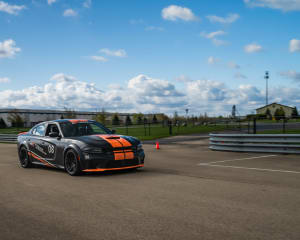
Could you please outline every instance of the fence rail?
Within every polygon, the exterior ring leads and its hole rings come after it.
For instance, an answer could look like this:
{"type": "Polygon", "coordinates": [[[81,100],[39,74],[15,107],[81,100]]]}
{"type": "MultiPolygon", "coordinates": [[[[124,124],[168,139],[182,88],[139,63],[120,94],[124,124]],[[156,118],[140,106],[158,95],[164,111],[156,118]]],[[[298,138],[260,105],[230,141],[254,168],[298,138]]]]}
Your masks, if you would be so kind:
{"type": "Polygon", "coordinates": [[[16,143],[17,141],[17,136],[19,135],[11,134],[0,134],[0,142],[9,142],[16,143]]]}
{"type": "Polygon", "coordinates": [[[214,150],[225,151],[250,152],[258,152],[281,153],[285,153],[300,154],[300,134],[210,134],[210,149],[214,150]]]}

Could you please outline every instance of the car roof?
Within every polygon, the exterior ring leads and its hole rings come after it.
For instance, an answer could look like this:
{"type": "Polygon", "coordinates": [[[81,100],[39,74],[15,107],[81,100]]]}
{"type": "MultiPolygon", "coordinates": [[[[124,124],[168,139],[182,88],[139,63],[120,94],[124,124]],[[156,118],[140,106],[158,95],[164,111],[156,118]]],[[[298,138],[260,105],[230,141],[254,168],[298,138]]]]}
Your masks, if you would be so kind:
{"type": "Polygon", "coordinates": [[[85,122],[92,121],[94,120],[84,119],[56,119],[58,120],[48,121],[51,122],[78,122],[76,121],[81,122],[85,122]]]}
{"type": "Polygon", "coordinates": [[[53,120],[41,122],[35,125],[36,126],[42,124],[55,123],[53,122],[57,123],[70,122],[74,123],[81,122],[94,122],[94,120],[84,119],[55,119],[57,120],[53,120]]]}

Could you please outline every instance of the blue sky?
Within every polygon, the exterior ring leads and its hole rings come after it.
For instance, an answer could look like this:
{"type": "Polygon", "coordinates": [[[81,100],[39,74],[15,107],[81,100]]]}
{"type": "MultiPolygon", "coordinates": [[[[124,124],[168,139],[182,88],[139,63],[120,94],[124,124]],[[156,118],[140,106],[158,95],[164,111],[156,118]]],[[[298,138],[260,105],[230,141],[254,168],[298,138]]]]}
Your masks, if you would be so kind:
{"type": "Polygon", "coordinates": [[[129,1],[63,0],[28,0],[0,1],[0,107],[37,108],[67,108],[92,110],[103,108],[111,111],[174,112],[183,112],[185,108],[190,108],[192,113],[197,114],[208,112],[212,114],[229,114],[232,104],[236,104],[241,113],[247,113],[264,104],[264,70],[270,71],[270,101],[275,101],[294,106],[300,104],[300,98],[297,93],[300,81],[300,0],[243,0],[161,1],[155,0],[149,1],[133,0],[129,1]],[[65,93],[58,90],[59,84],[71,89],[68,97],[56,96],[54,102],[49,95],[65,93]],[[98,98],[89,97],[93,92],[98,98]],[[54,89],[50,94],[48,88],[54,89]],[[81,96],[80,91],[86,93],[81,96]]]}

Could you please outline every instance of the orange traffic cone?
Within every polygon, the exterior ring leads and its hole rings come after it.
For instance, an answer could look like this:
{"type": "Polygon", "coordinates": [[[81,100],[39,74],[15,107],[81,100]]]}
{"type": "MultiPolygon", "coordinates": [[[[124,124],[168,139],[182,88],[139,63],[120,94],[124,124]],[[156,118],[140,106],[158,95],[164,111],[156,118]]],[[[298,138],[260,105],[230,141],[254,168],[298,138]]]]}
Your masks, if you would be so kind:
{"type": "Polygon", "coordinates": [[[156,149],[160,149],[159,144],[158,140],[157,142],[156,140],[156,149]]]}

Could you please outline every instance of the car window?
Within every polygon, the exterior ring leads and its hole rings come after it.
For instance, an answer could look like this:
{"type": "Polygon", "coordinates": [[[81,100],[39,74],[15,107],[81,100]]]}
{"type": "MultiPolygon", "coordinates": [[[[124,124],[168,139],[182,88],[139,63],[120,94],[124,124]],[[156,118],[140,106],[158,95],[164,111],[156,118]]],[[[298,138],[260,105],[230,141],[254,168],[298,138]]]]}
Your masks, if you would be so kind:
{"type": "Polygon", "coordinates": [[[35,135],[40,136],[44,136],[45,130],[45,126],[46,125],[42,124],[38,126],[33,129],[32,134],[35,135]]]}
{"type": "Polygon", "coordinates": [[[45,136],[49,136],[50,132],[55,132],[60,133],[59,130],[58,126],[55,124],[49,124],[47,127],[46,133],[45,136]]]}
{"type": "Polygon", "coordinates": [[[64,123],[60,123],[61,128],[63,133],[65,137],[73,137],[90,135],[97,134],[109,134],[111,133],[110,130],[109,130],[99,123],[95,122],[80,122],[76,123],[66,122],[62,122],[64,123]]]}

